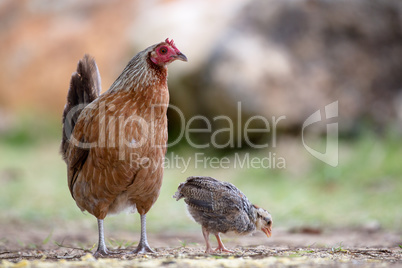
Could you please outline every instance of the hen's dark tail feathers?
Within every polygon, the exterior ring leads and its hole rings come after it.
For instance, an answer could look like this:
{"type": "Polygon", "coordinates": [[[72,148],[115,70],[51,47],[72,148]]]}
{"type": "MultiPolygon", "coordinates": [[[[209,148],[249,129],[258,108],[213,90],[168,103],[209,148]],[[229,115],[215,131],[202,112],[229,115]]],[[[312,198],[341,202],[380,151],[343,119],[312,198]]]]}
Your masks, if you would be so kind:
{"type": "Polygon", "coordinates": [[[73,73],[70,81],[70,85],[67,96],[67,102],[64,109],[62,121],[63,127],[61,151],[63,158],[66,162],[67,157],[66,153],[68,146],[68,141],[80,114],[84,107],[86,106],[99,96],[101,89],[101,84],[99,72],[95,60],[90,56],[86,54],[78,63],[77,70],[73,73]]]}

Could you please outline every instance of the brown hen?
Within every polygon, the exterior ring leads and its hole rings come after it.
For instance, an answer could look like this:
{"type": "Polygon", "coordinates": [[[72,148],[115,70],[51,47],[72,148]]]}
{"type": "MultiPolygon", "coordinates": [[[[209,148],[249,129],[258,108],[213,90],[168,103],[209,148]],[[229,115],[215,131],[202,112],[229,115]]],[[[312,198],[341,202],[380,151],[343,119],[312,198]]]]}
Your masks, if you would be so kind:
{"type": "Polygon", "coordinates": [[[273,221],[269,212],[252,204],[243,193],[232,184],[227,182],[223,182],[210,177],[189,177],[185,182],[180,184],[177,191],[173,197],[177,200],[183,198],[187,206],[189,212],[195,221],[201,224],[203,234],[206,244],[206,253],[211,253],[212,251],[209,241],[209,234],[213,233],[216,237],[218,244],[216,251],[234,252],[225,248],[220,238],[220,233],[234,232],[241,235],[249,234],[257,230],[262,230],[269,238],[271,235],[273,221]]]}
{"type": "Polygon", "coordinates": [[[98,219],[99,241],[95,256],[103,256],[108,254],[104,239],[103,221],[106,216],[123,210],[138,211],[141,217],[141,238],[135,253],[153,252],[148,244],[146,234],[146,214],[158,198],[163,176],[163,162],[166,151],[167,133],[167,119],[166,114],[169,101],[169,95],[167,83],[167,65],[175,60],[188,60],[177,48],[172,41],[167,40],[151,46],[134,56],[108,91],[100,95],[100,78],[95,61],[87,54],[78,64],[77,71],[72,75],[63,117],[63,138],[61,148],[63,158],[67,164],[69,189],[79,208],[83,211],[87,211],[98,219]]]}

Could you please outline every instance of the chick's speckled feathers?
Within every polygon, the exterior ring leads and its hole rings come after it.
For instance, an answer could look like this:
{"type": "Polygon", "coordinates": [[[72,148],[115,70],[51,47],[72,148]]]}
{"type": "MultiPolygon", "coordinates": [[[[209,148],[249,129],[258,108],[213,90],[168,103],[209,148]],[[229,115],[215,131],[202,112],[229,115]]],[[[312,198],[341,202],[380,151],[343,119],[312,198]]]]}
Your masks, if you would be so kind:
{"type": "Polygon", "coordinates": [[[241,235],[250,233],[256,230],[262,230],[268,237],[271,235],[272,223],[272,217],[267,211],[252,204],[243,193],[232,184],[227,182],[223,182],[210,177],[189,177],[185,182],[180,184],[177,191],[173,197],[177,200],[183,198],[187,206],[189,212],[195,221],[201,224],[207,248],[206,253],[211,252],[211,248],[208,239],[209,233],[213,233],[216,237],[219,245],[217,250],[232,252],[225,248],[219,237],[219,233],[234,232],[241,235]]]}
{"type": "Polygon", "coordinates": [[[233,231],[237,233],[244,233],[252,230],[253,226],[252,222],[256,220],[252,212],[252,205],[245,195],[231,183],[219,181],[210,177],[189,177],[185,183],[181,183],[175,196],[176,200],[184,197],[184,201],[188,205],[190,214],[198,222],[202,222],[203,226],[212,231],[225,233],[229,231],[233,231]]]}

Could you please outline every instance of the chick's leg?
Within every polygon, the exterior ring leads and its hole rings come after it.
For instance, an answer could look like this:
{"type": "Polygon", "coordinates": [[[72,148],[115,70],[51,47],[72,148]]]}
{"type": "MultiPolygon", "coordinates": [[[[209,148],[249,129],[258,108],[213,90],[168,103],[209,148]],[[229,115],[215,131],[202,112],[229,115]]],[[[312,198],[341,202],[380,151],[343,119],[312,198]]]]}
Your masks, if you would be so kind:
{"type": "Polygon", "coordinates": [[[221,240],[220,235],[218,232],[217,234],[215,234],[218,244],[218,246],[215,251],[224,252],[234,253],[234,251],[229,250],[226,248],[221,240]]]}
{"type": "Polygon", "coordinates": [[[98,247],[94,255],[96,258],[106,256],[108,255],[108,251],[105,243],[104,234],[103,219],[98,219],[98,230],[99,236],[98,247]]]}
{"type": "Polygon", "coordinates": [[[202,230],[205,242],[206,242],[206,249],[205,253],[211,253],[212,251],[212,249],[209,242],[209,231],[204,227],[202,227],[202,230]]]}
{"type": "Polygon", "coordinates": [[[146,229],[146,214],[142,215],[140,215],[141,219],[141,236],[140,241],[136,249],[132,253],[136,254],[155,253],[150,247],[148,244],[147,240],[146,229]]]}

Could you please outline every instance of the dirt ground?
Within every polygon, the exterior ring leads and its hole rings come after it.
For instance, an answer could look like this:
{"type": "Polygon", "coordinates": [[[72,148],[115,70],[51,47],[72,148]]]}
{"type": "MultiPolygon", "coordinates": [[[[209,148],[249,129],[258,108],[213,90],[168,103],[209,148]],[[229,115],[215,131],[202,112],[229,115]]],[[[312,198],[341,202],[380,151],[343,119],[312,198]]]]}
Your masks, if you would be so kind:
{"type": "MultiPolygon", "coordinates": [[[[110,238],[109,247],[114,253],[110,258],[96,260],[90,253],[94,250],[92,246],[97,240],[97,232],[88,226],[79,228],[75,227],[55,229],[50,236],[48,228],[37,228],[29,230],[28,226],[16,224],[4,226],[0,231],[0,267],[156,267],[160,266],[169,267],[245,267],[263,267],[267,266],[282,267],[316,267],[327,266],[334,267],[346,267],[352,265],[359,265],[359,267],[375,267],[402,266],[402,234],[378,230],[354,230],[350,229],[330,230],[325,230],[310,228],[303,228],[295,230],[275,229],[272,237],[268,239],[261,233],[257,233],[252,236],[241,237],[223,235],[223,241],[227,248],[234,250],[234,253],[204,254],[205,247],[201,232],[181,232],[149,233],[148,238],[150,244],[157,253],[144,255],[136,255],[128,253],[135,248],[139,234],[125,231],[107,231],[106,236],[110,238]]],[[[216,245],[216,240],[211,236],[212,246],[216,245]]]]}

